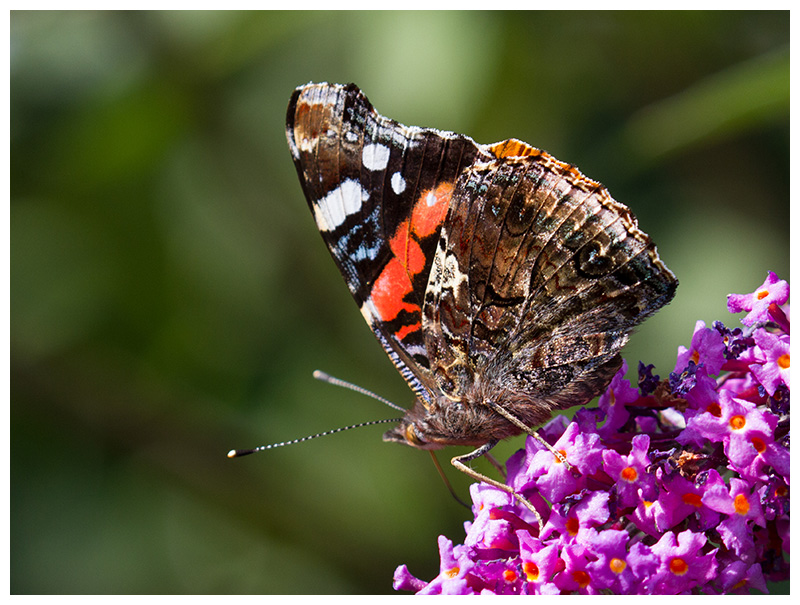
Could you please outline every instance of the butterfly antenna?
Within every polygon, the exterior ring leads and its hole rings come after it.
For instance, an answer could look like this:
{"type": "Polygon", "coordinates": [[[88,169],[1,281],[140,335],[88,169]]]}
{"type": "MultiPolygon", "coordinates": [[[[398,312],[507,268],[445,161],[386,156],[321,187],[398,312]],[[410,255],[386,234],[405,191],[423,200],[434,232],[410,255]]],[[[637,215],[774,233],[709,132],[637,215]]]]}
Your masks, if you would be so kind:
{"type": "Polygon", "coordinates": [[[356,428],[394,422],[399,422],[402,418],[392,418],[359,423],[334,429],[292,440],[265,445],[250,449],[238,449],[230,450],[227,455],[228,458],[236,458],[241,457],[262,451],[295,444],[321,437],[337,433],[356,428]]]}
{"type": "Polygon", "coordinates": [[[318,380],[337,386],[345,388],[370,397],[398,411],[405,413],[407,410],[396,404],[364,388],[346,381],[333,377],[326,373],[316,369],[313,373],[313,377],[318,380]]]}

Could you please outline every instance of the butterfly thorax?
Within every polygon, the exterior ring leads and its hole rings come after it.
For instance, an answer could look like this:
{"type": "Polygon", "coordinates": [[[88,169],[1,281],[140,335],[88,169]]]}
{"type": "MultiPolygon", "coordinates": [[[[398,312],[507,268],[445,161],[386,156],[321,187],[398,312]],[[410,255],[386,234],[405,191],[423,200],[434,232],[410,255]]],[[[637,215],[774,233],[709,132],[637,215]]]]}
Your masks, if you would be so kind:
{"type": "Polygon", "coordinates": [[[417,399],[398,425],[384,434],[383,441],[402,443],[420,449],[432,450],[451,445],[463,445],[480,446],[491,440],[501,440],[523,432],[492,408],[491,403],[510,411],[528,426],[537,426],[545,422],[550,416],[551,407],[543,402],[537,402],[510,390],[499,390],[476,384],[465,396],[457,401],[441,394],[430,406],[417,399]]]}
{"type": "Polygon", "coordinates": [[[506,418],[511,415],[528,427],[540,426],[549,420],[553,411],[586,404],[600,394],[622,364],[621,356],[612,353],[580,368],[576,363],[557,365],[548,368],[530,367],[533,356],[526,351],[516,356],[507,350],[487,364],[482,365],[474,372],[461,373],[456,392],[438,391],[435,395],[428,390],[428,398],[418,398],[397,426],[384,434],[383,441],[403,443],[419,449],[438,449],[450,445],[466,445],[479,446],[493,440],[500,440],[520,434],[521,429],[506,418]]]}

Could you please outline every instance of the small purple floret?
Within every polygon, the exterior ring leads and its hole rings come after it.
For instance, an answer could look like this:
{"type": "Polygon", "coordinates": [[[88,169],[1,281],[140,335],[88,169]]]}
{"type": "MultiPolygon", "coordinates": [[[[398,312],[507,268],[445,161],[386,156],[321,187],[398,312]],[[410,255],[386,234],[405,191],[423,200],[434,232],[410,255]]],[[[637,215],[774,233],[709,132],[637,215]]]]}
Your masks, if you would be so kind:
{"type": "Polygon", "coordinates": [[[394,573],[394,589],[424,594],[750,594],[751,590],[767,593],[767,583],[788,579],[790,454],[789,445],[790,354],[788,284],[770,272],[765,282],[752,294],[728,296],[728,310],[746,313],[742,328],[729,329],[720,322],[697,322],[689,347],[680,347],[670,378],[660,381],[652,365],[638,364],[638,389],[625,380],[626,366],[614,377],[596,407],[579,409],[572,422],[558,415],[538,432],[578,470],[577,476],[532,436],[507,462],[507,483],[541,512],[545,525],[540,533],[536,517],[507,492],[485,484],[471,485],[474,519],[467,523],[463,545],[439,536],[440,573],[429,582],[415,578],[403,564],[394,573]]]}

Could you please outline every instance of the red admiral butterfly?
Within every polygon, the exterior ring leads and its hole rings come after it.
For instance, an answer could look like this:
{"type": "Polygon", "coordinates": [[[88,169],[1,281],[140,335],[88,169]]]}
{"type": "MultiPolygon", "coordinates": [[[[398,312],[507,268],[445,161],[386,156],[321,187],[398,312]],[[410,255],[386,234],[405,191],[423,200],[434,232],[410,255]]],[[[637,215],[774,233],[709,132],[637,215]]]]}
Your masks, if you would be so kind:
{"type": "Polygon", "coordinates": [[[403,125],[379,115],[357,86],[322,83],[297,87],[289,103],[286,128],[288,142],[307,201],[321,234],[370,328],[416,395],[415,405],[383,439],[423,449],[437,449],[450,444],[480,446],[476,451],[451,461],[462,470],[485,481],[462,463],[486,452],[500,440],[546,422],[553,410],[584,404],[603,391],[621,365],[620,351],[633,328],[672,299],[678,282],[626,206],[614,200],[603,186],[546,153],[515,139],[481,146],[465,135],[403,125]]]}

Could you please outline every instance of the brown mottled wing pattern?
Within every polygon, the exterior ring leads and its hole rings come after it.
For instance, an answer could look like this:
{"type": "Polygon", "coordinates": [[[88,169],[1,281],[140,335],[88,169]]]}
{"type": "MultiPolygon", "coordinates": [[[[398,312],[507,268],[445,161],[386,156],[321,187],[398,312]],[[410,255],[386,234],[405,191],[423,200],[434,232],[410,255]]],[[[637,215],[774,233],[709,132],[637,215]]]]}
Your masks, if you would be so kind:
{"type": "Polygon", "coordinates": [[[488,147],[498,158],[472,166],[458,180],[434,261],[423,312],[425,340],[430,356],[439,364],[431,369],[442,392],[453,398],[476,390],[476,382],[483,382],[482,391],[496,394],[499,402],[519,402],[512,412],[530,424],[542,423],[549,416],[550,410],[585,403],[600,392],[622,363],[617,353],[634,327],[673,298],[677,281],[659,258],[648,236],[640,230],[628,208],[612,199],[605,188],[539,150],[511,141],[488,147]]]}

